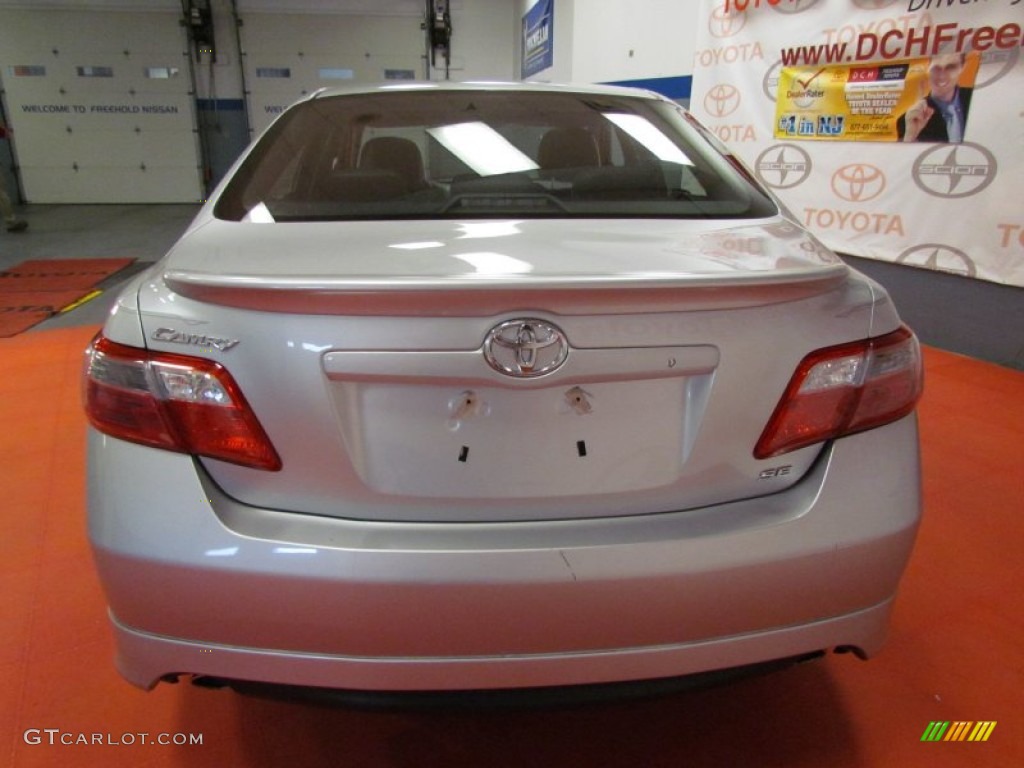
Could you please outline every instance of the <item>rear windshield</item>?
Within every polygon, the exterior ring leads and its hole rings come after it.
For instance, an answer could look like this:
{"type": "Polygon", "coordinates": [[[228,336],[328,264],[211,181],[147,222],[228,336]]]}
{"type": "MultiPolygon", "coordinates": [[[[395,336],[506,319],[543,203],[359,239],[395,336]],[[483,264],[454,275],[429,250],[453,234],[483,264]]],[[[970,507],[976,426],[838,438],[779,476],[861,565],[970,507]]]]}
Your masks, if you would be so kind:
{"type": "Polygon", "coordinates": [[[323,97],[300,103],[279,118],[230,180],[216,206],[214,215],[227,220],[273,222],[361,219],[497,217],[613,218],[628,217],[706,218],[763,217],[775,214],[775,204],[732,158],[716,149],[705,133],[678,105],[652,98],[560,92],[445,90],[424,89],[323,97]]]}

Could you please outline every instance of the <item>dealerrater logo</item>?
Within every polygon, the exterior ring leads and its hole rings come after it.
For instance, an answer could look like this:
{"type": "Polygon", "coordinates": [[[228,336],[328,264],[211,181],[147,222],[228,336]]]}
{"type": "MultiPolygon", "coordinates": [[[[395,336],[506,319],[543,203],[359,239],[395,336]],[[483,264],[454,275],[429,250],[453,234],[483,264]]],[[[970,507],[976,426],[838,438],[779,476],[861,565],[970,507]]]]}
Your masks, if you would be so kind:
{"type": "Polygon", "coordinates": [[[909,248],[901,253],[897,258],[897,262],[913,266],[923,267],[931,270],[947,272],[972,277],[977,277],[977,268],[975,262],[963,251],[948,245],[933,243],[928,243],[909,248]]]}
{"type": "Polygon", "coordinates": [[[746,15],[742,13],[734,14],[727,12],[724,4],[715,8],[710,15],[708,24],[710,33],[713,37],[721,39],[730,37],[735,35],[744,27],[746,20],[746,15]]]}
{"type": "Polygon", "coordinates": [[[832,175],[831,182],[832,191],[840,198],[849,202],[866,202],[876,198],[886,189],[886,177],[882,170],[873,165],[862,163],[853,163],[841,167],[832,175]]]}
{"type": "Polygon", "coordinates": [[[825,71],[824,66],[809,77],[804,78],[800,77],[794,78],[786,95],[798,107],[806,110],[826,95],[824,89],[816,82],[825,71]]]}
{"type": "Polygon", "coordinates": [[[789,189],[802,183],[810,176],[812,169],[812,161],[808,153],[802,148],[792,144],[779,144],[768,148],[757,157],[754,169],[757,176],[764,184],[775,189],[789,189]]]}
{"type": "Polygon", "coordinates": [[[711,87],[705,96],[703,102],[705,109],[710,116],[718,118],[726,117],[738,109],[741,99],[739,90],[735,86],[725,83],[720,83],[711,87]]]}
{"type": "Polygon", "coordinates": [[[998,164],[994,155],[986,148],[974,143],[964,143],[956,145],[938,145],[924,151],[916,160],[912,169],[913,180],[921,190],[932,196],[951,199],[967,197],[979,193],[991,184],[996,177],[998,164]]]}

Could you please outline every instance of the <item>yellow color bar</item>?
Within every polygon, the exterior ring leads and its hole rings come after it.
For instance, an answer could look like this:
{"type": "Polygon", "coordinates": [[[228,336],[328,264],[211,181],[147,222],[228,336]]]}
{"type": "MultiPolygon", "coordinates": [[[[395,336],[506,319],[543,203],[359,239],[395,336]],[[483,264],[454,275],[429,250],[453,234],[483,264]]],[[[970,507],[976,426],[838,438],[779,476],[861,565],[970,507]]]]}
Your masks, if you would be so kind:
{"type": "Polygon", "coordinates": [[[987,741],[998,721],[979,721],[968,738],[968,741],[987,741]]]}

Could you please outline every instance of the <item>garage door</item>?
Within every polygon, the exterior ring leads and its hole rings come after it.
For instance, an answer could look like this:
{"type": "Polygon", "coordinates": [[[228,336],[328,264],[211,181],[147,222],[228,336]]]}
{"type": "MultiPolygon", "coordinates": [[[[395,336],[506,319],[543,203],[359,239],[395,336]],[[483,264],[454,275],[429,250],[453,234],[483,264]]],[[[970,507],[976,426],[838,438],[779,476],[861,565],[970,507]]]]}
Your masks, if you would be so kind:
{"type": "Polygon", "coordinates": [[[261,131],[286,107],[303,96],[320,88],[403,79],[415,79],[424,77],[424,37],[421,29],[422,11],[414,15],[374,16],[353,17],[342,14],[310,14],[248,13],[244,15],[241,30],[251,127],[257,132],[261,131]]]}
{"type": "Polygon", "coordinates": [[[0,10],[0,77],[27,201],[34,203],[74,203],[195,202],[203,197],[186,37],[177,13],[43,10],[0,10]]]}

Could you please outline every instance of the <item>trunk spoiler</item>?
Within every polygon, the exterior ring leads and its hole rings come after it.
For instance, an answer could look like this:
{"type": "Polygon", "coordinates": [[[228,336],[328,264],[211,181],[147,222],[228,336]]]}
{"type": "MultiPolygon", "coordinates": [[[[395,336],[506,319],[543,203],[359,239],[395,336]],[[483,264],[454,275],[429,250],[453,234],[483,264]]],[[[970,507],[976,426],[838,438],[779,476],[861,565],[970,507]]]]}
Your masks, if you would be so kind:
{"type": "Polygon", "coordinates": [[[772,272],[720,275],[639,274],[604,277],[577,276],[534,278],[523,276],[488,278],[390,278],[287,277],[248,275],[224,275],[188,270],[169,270],[162,275],[169,288],[182,296],[207,303],[261,311],[302,314],[389,316],[488,316],[514,308],[549,311],[564,314],[623,313],[681,310],[711,310],[761,306],[809,298],[840,286],[850,270],[841,263],[772,272]]]}

